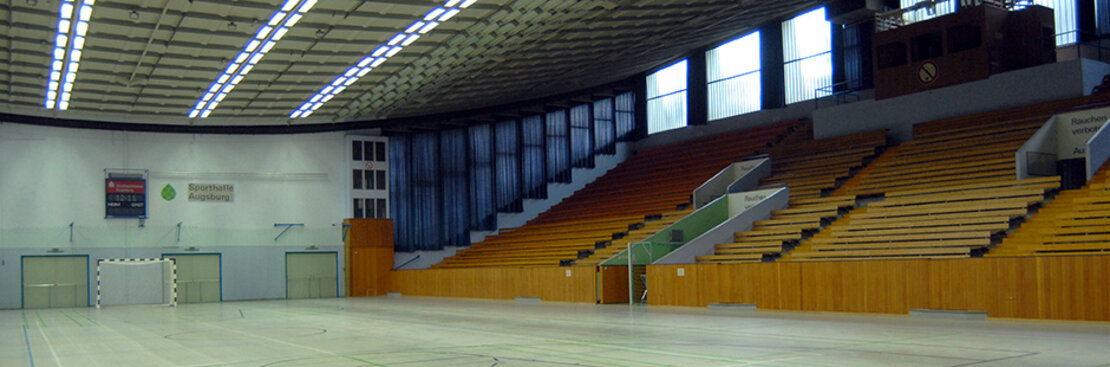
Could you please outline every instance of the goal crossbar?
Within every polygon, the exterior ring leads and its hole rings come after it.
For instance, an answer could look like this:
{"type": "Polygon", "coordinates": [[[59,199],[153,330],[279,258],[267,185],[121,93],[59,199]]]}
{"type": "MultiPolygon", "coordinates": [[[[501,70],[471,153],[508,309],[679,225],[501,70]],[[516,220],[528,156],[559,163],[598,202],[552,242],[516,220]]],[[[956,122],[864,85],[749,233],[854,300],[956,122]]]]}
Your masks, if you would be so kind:
{"type": "Polygon", "coordinates": [[[166,285],[170,290],[170,295],[168,300],[168,305],[172,307],[176,306],[178,294],[177,289],[177,272],[176,259],[170,258],[112,258],[110,259],[98,259],[96,266],[96,292],[97,296],[96,301],[96,308],[101,308],[102,304],[102,265],[106,263],[110,264],[117,263],[131,265],[136,265],[144,263],[167,263],[170,265],[169,278],[166,285]]]}

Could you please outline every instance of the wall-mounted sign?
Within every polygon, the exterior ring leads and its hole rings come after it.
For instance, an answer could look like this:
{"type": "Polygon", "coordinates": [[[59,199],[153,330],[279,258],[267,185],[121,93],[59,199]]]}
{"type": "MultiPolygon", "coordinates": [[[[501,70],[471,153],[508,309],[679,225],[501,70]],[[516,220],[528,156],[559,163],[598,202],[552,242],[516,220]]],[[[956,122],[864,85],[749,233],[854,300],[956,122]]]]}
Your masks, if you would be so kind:
{"type": "Polygon", "coordinates": [[[162,198],[167,201],[172,201],[176,196],[176,190],[169,183],[162,188],[161,194],[162,198]]]}
{"type": "Polygon", "coordinates": [[[918,67],[917,77],[919,82],[923,85],[927,85],[931,84],[936,81],[938,74],[938,70],[937,65],[931,61],[927,61],[918,67]]]}
{"type": "Polygon", "coordinates": [[[234,199],[234,184],[210,184],[188,183],[188,200],[191,202],[232,202],[234,199]]]}
{"type": "Polygon", "coordinates": [[[146,171],[124,170],[105,170],[106,204],[105,218],[146,218],[146,171]]]}
{"type": "Polygon", "coordinates": [[[1094,135],[1110,118],[1110,108],[1097,108],[1088,110],[1064,113],[1058,114],[1056,123],[1058,140],[1058,160],[1078,158],[1085,158],[1087,143],[1094,135]]]}

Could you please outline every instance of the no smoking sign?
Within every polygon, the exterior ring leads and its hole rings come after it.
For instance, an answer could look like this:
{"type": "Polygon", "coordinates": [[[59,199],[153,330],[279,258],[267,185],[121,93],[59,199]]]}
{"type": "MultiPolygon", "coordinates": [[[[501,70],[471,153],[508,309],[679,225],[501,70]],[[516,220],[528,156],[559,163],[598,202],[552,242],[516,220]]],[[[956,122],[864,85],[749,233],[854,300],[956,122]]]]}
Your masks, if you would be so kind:
{"type": "Polygon", "coordinates": [[[936,81],[938,74],[937,66],[931,61],[927,61],[918,68],[917,75],[918,80],[921,84],[926,85],[931,84],[936,81]]]}

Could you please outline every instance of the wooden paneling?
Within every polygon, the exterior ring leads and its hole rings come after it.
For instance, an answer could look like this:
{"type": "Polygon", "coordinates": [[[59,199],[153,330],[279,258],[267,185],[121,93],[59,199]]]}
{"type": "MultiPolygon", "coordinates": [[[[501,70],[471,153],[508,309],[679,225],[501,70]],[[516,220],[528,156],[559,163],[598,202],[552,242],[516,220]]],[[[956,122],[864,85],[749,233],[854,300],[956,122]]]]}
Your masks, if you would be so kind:
{"type": "Polygon", "coordinates": [[[794,263],[657,265],[648,267],[649,305],[705,306],[709,303],[749,303],[763,309],[881,313],[904,314],[914,308],[985,311],[992,317],[1110,321],[1110,286],[1110,256],[1060,256],[1056,257],[1025,257],[942,260],[857,261],[794,263]],[[681,267],[686,276],[676,276],[681,267]]]}
{"type": "Polygon", "coordinates": [[[386,219],[346,219],[343,223],[351,225],[347,230],[345,246],[347,296],[351,297],[384,295],[388,290],[390,273],[393,267],[393,231],[392,220],[386,219]]]}
{"type": "Polygon", "coordinates": [[[598,302],[604,304],[626,303],[629,301],[628,282],[628,266],[602,266],[598,268],[598,282],[599,286],[598,295],[598,302]]]}
{"type": "Polygon", "coordinates": [[[593,266],[577,266],[573,267],[546,267],[524,268],[502,267],[447,269],[404,270],[391,272],[391,292],[399,292],[405,295],[419,296],[481,298],[494,299],[512,299],[516,297],[537,297],[545,301],[578,302],[593,303],[597,301],[597,269],[593,266]]]}

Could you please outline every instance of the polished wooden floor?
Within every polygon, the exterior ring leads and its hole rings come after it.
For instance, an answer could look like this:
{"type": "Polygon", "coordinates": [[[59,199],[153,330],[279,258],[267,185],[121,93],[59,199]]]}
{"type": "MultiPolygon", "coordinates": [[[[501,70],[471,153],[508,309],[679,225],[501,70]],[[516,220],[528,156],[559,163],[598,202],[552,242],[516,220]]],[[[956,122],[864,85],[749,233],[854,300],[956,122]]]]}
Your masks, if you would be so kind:
{"type": "Polygon", "coordinates": [[[975,321],[923,320],[904,316],[758,311],[739,311],[711,309],[448,299],[446,298],[374,298],[241,302],[181,305],[175,308],[150,305],[70,309],[0,311],[0,366],[573,366],[1110,366],[1110,323],[997,320],[975,321]]]}

